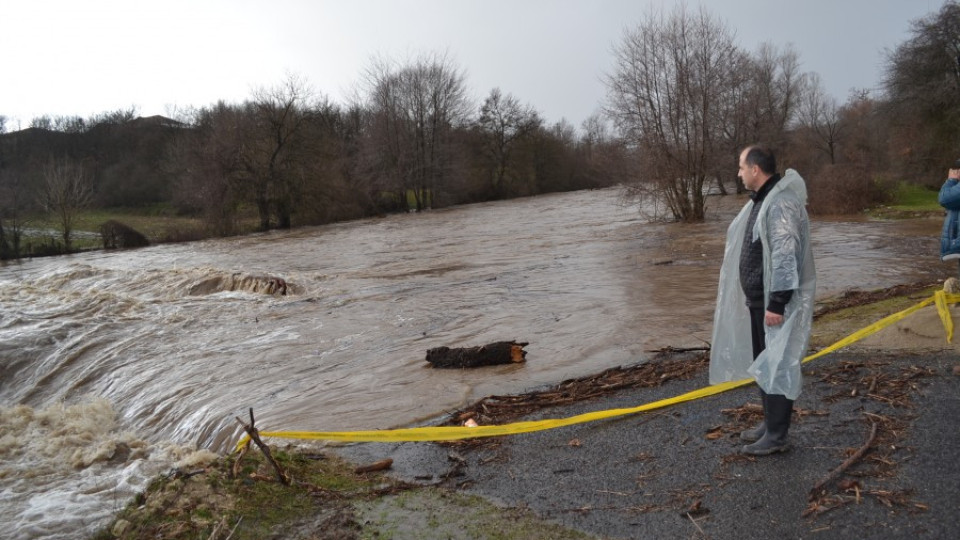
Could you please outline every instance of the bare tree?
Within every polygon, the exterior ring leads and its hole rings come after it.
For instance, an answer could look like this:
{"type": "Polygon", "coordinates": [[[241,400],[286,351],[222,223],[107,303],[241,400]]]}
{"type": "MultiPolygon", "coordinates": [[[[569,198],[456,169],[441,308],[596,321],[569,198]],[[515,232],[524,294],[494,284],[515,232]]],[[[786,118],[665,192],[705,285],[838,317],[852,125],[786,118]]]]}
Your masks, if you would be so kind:
{"type": "MultiPolygon", "coordinates": [[[[893,139],[887,118],[880,114],[880,109],[868,90],[854,89],[850,94],[847,101],[838,111],[841,137],[838,146],[841,150],[838,158],[857,166],[862,170],[871,172],[884,170],[889,167],[890,159],[889,148],[893,139]]],[[[897,137],[910,137],[904,133],[897,133],[897,137]]]]}
{"type": "Polygon", "coordinates": [[[20,172],[6,170],[0,170],[0,259],[20,258],[22,252],[21,247],[24,229],[30,223],[26,218],[30,198],[27,194],[27,187],[20,172]]]}
{"type": "MultiPolygon", "coordinates": [[[[4,260],[11,257],[10,246],[6,238],[4,227],[4,221],[7,210],[0,204],[0,260],[4,260]]],[[[3,152],[3,145],[0,143],[0,196],[3,195],[5,180],[5,166],[3,152]]],[[[0,135],[4,134],[6,130],[6,116],[0,114],[0,135]]],[[[2,200],[8,199],[4,197],[2,200]]]]}
{"type": "Polygon", "coordinates": [[[723,145],[728,157],[716,164],[713,173],[719,193],[723,195],[728,194],[723,180],[729,177],[739,193],[745,189],[737,175],[738,157],[740,152],[745,146],[759,140],[755,135],[753,113],[752,57],[746,51],[738,50],[731,57],[729,69],[728,90],[720,104],[717,114],[717,123],[721,126],[723,145]]]}
{"type": "Polygon", "coordinates": [[[504,195],[509,192],[513,174],[512,159],[516,146],[540,126],[541,121],[537,113],[532,107],[521,105],[517,99],[508,93],[505,97],[498,88],[493,88],[481,107],[477,124],[483,135],[484,151],[491,164],[491,187],[494,193],[504,195]]]}
{"type": "Polygon", "coordinates": [[[40,115],[42,116],[34,117],[31,121],[29,127],[39,129],[52,130],[54,126],[52,118],[48,115],[40,115]]]}
{"type": "Polygon", "coordinates": [[[65,250],[69,252],[71,248],[73,230],[77,214],[91,203],[93,192],[91,178],[82,163],[68,158],[55,159],[51,158],[43,168],[43,193],[42,204],[46,211],[54,213],[60,223],[65,250]]]}
{"type": "Polygon", "coordinates": [[[260,215],[261,229],[266,231],[270,226],[272,213],[276,215],[279,228],[289,228],[291,224],[291,215],[305,178],[304,170],[310,157],[311,139],[308,135],[309,119],[318,110],[318,96],[305,80],[295,75],[290,75],[280,86],[255,91],[252,108],[255,113],[255,132],[243,157],[253,183],[256,204],[260,215]]]}
{"type": "Polygon", "coordinates": [[[242,158],[246,135],[251,130],[246,126],[251,121],[244,107],[219,102],[213,106],[196,111],[191,123],[193,127],[169,147],[165,164],[177,181],[173,191],[175,203],[184,211],[201,211],[210,233],[224,236],[238,233],[237,210],[244,196],[243,188],[250,183],[242,158]]]}
{"type": "Polygon", "coordinates": [[[19,256],[20,225],[19,216],[19,184],[13,174],[3,167],[2,159],[0,159],[0,260],[15,258],[19,256]]]}
{"type": "Polygon", "coordinates": [[[634,30],[626,32],[615,52],[615,70],[605,81],[608,87],[608,113],[623,136],[638,153],[641,166],[637,172],[639,182],[633,186],[635,195],[652,197],[655,204],[665,204],[675,220],[698,221],[704,218],[704,184],[709,172],[716,170],[727,156],[728,149],[723,145],[722,110],[733,90],[731,68],[739,54],[731,31],[702,8],[693,14],[685,6],[677,8],[667,19],[653,11],[634,30]]]}
{"type": "Polygon", "coordinates": [[[808,83],[800,103],[798,116],[800,124],[812,135],[813,142],[817,149],[823,151],[829,159],[830,164],[835,164],[837,160],[837,149],[843,129],[843,125],[839,107],[835,98],[826,93],[819,74],[813,73],[809,75],[808,83]]]}
{"type": "MultiPolygon", "coordinates": [[[[19,258],[21,254],[21,242],[27,221],[24,217],[27,213],[27,206],[31,198],[27,193],[27,188],[22,167],[11,166],[11,158],[16,158],[19,150],[19,137],[14,136],[9,140],[10,144],[3,144],[9,141],[0,141],[0,260],[19,258]]],[[[0,134],[4,134],[6,130],[6,117],[0,114],[0,134]]]]}
{"type": "Polygon", "coordinates": [[[594,187],[607,186],[624,182],[629,176],[624,147],[621,140],[614,135],[609,124],[601,113],[595,113],[586,119],[581,125],[582,136],[579,143],[579,147],[584,157],[586,168],[584,175],[594,187]]]}
{"type": "Polygon", "coordinates": [[[787,132],[796,116],[805,82],[806,75],[800,71],[799,55],[793,47],[788,45],[783,50],[769,43],[762,43],[755,55],[751,55],[751,70],[748,82],[751,108],[750,115],[752,119],[752,139],[776,146],[783,146],[787,132]]]}
{"type": "MultiPolygon", "coordinates": [[[[119,109],[112,111],[107,111],[94,115],[85,122],[88,126],[104,125],[120,125],[135,120],[139,114],[137,106],[132,106],[127,109],[119,109]]],[[[77,120],[68,118],[60,122],[66,125],[75,124],[77,120]]]]}
{"type": "Polygon", "coordinates": [[[452,129],[464,124],[469,116],[470,104],[467,98],[464,73],[445,55],[432,54],[418,57],[415,61],[399,66],[381,59],[375,61],[365,74],[369,109],[372,115],[371,130],[372,157],[371,170],[380,180],[381,185],[395,192],[403,204],[408,192],[415,198],[416,209],[421,210],[432,205],[432,201],[445,186],[453,157],[452,129]]]}
{"type": "Polygon", "coordinates": [[[198,112],[194,121],[195,129],[171,150],[167,161],[181,181],[175,196],[182,208],[202,210],[212,230],[220,234],[237,233],[237,210],[240,204],[250,204],[257,209],[260,230],[291,227],[295,214],[305,223],[329,220],[334,215],[357,215],[353,208],[340,213],[326,206],[343,201],[346,178],[352,172],[343,162],[341,141],[331,140],[341,133],[353,133],[344,126],[338,109],[317,93],[303,79],[289,75],[280,85],[255,91],[253,99],[237,106],[221,103],[198,112]]]}

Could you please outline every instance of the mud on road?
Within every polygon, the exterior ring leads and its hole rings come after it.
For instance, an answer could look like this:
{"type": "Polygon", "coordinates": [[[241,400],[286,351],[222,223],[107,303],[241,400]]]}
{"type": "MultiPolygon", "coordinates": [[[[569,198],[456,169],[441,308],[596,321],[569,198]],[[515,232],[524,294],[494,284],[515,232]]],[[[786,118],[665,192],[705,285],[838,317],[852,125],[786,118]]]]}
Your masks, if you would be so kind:
{"type": "MultiPolygon", "coordinates": [[[[958,522],[960,473],[952,465],[960,436],[953,419],[960,403],[960,377],[952,373],[957,360],[953,355],[929,353],[886,355],[869,352],[833,354],[807,369],[804,393],[797,402],[791,434],[794,449],[786,454],[757,459],[739,455],[738,433],[760,419],[754,386],[656,412],[501,439],[453,445],[410,443],[402,445],[364,445],[350,448],[347,453],[360,460],[393,456],[394,476],[424,483],[437,483],[465,493],[480,495],[506,507],[527,508],[546,520],[600,537],[623,538],[851,538],[945,538],[960,535],[958,522]],[[862,456],[848,462],[862,448],[862,456]]],[[[682,393],[707,384],[705,371],[696,376],[653,387],[634,387],[560,408],[549,408],[521,417],[533,420],[636,405],[682,393]]]]}

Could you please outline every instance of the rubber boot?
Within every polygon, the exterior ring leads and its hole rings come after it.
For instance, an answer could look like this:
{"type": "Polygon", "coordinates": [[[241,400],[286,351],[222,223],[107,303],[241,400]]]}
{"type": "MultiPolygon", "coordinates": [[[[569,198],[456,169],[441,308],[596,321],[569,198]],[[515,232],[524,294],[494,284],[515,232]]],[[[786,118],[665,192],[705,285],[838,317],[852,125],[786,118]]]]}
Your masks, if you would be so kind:
{"type": "MultiPolygon", "coordinates": [[[[742,431],[739,436],[741,441],[747,443],[752,443],[761,439],[766,430],[766,424],[765,419],[760,421],[755,427],[742,431]]],[[[763,408],[765,412],[767,408],[767,395],[761,388],[760,391],[761,401],[763,408]]]]}
{"type": "Polygon", "coordinates": [[[782,395],[767,394],[765,405],[765,416],[766,430],[763,436],[756,442],[743,447],[742,452],[747,455],[760,456],[789,451],[790,447],[787,438],[792,414],[793,402],[782,395]]]}

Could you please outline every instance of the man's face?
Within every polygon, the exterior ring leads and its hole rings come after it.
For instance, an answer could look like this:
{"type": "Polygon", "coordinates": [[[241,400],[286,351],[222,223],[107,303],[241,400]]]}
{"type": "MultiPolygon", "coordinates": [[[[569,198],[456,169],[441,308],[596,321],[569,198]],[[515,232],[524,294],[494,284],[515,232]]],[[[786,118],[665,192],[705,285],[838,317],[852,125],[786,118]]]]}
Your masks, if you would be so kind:
{"type": "Polygon", "coordinates": [[[738,175],[741,179],[748,190],[755,191],[760,187],[760,171],[758,166],[748,164],[745,160],[747,153],[746,149],[740,154],[739,165],[739,170],[738,175]]]}

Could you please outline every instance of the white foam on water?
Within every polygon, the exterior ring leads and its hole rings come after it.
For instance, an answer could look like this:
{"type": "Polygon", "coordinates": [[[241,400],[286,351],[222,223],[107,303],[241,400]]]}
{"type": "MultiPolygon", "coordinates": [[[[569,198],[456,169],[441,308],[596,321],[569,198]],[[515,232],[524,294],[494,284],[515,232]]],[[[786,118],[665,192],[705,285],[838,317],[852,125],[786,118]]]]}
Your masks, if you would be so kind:
{"type": "Polygon", "coordinates": [[[103,398],[89,398],[72,405],[57,403],[39,410],[23,405],[0,408],[0,522],[5,524],[4,537],[20,539],[35,538],[64,539],[90,536],[103,527],[139,492],[144,490],[153,477],[178,467],[196,467],[208,464],[218,456],[211,452],[173,444],[151,444],[130,433],[118,431],[116,414],[110,403],[103,398]]]}

